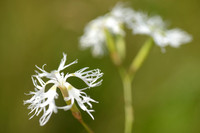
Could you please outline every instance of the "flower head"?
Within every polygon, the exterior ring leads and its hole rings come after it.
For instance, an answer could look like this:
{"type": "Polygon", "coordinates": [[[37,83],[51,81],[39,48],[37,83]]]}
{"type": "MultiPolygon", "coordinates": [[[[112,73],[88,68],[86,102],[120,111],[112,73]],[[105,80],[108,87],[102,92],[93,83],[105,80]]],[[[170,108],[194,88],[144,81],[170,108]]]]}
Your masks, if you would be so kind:
{"type": "Polygon", "coordinates": [[[128,26],[131,21],[131,24],[134,19],[136,13],[133,9],[128,7],[123,3],[117,3],[110,12],[111,16],[113,16],[120,20],[122,22],[123,22],[124,25],[128,26]]]}
{"type": "Polygon", "coordinates": [[[35,91],[31,91],[28,95],[32,95],[32,96],[29,100],[25,100],[23,104],[31,104],[27,107],[32,111],[28,114],[34,114],[29,118],[31,119],[34,115],[38,116],[42,111],[43,113],[39,121],[41,126],[45,125],[47,123],[51,116],[53,112],[57,113],[58,109],[68,110],[72,108],[72,105],[76,103],[74,102],[76,101],[81,109],[85,111],[94,119],[94,118],[91,113],[91,112],[95,111],[86,107],[86,103],[91,108],[93,107],[92,106],[91,102],[95,102],[98,103],[98,102],[90,98],[83,90],[101,85],[102,81],[100,79],[103,75],[99,69],[89,70],[88,71],[88,67],[83,68],[73,73],[70,73],[64,74],[63,70],[68,67],[78,62],[77,61],[77,60],[67,65],[65,65],[66,60],[66,56],[67,55],[63,54],[63,58],[57,70],[54,70],[50,72],[45,71],[43,65],[43,68],[38,68],[40,67],[36,66],[40,72],[36,71],[37,74],[32,76],[32,80],[35,87],[35,91]],[[87,87],[86,88],[78,89],[76,88],[68,82],[66,81],[70,77],[76,77],[84,81],[87,87]],[[61,91],[65,101],[71,103],[67,105],[60,107],[55,104],[55,101],[58,97],[57,89],[60,89],[61,91]],[[49,84],[51,85],[50,89],[46,88],[49,84]],[[48,81],[44,81],[44,78],[48,79],[46,80],[48,81]]]}
{"type": "Polygon", "coordinates": [[[155,44],[163,48],[167,46],[178,47],[182,44],[184,44],[190,42],[192,39],[191,35],[182,30],[177,28],[168,30],[167,27],[166,23],[164,22],[160,16],[156,16],[148,17],[149,16],[144,13],[140,12],[135,13],[135,17],[134,21],[131,22],[133,23],[129,23],[129,26],[132,30],[134,35],[135,34],[142,34],[147,35],[153,38],[155,44]]]}
{"type": "Polygon", "coordinates": [[[105,41],[105,37],[103,29],[103,17],[100,17],[90,22],[86,27],[84,31],[85,31],[85,33],[80,39],[80,45],[82,49],[91,48],[92,54],[95,56],[100,56],[104,55],[104,53],[105,45],[104,47],[105,41]]]}
{"type": "Polygon", "coordinates": [[[104,30],[107,29],[113,35],[120,35],[124,37],[125,36],[125,32],[123,28],[122,27],[124,26],[132,31],[133,34],[140,34],[147,35],[153,38],[155,44],[163,48],[167,46],[178,47],[182,44],[189,43],[192,39],[191,35],[182,30],[177,28],[173,29],[167,29],[167,26],[160,16],[153,16],[149,17],[146,13],[138,11],[136,11],[126,6],[122,3],[118,3],[111,11],[103,16],[97,18],[97,19],[93,20],[86,26],[84,35],[81,37],[80,41],[80,45],[83,49],[91,47],[93,56],[100,56],[104,55],[107,48],[106,45],[106,36],[104,30]]]}
{"type": "Polygon", "coordinates": [[[106,52],[107,47],[106,46],[106,38],[105,29],[107,30],[114,36],[118,35],[125,36],[125,32],[123,28],[122,28],[124,23],[123,19],[120,17],[122,17],[121,14],[118,14],[118,11],[113,11],[113,13],[109,13],[99,17],[95,19],[88,23],[84,31],[84,35],[80,37],[80,46],[82,49],[91,48],[93,56],[98,57],[99,55],[99,57],[103,56],[106,52]]]}

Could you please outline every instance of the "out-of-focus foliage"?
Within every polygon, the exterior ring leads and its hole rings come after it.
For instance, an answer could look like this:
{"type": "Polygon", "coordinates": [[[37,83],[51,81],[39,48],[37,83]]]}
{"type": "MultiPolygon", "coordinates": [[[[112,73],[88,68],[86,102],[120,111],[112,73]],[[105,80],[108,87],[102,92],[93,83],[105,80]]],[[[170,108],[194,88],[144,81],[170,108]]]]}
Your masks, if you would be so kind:
{"type": "MultiPolygon", "coordinates": [[[[73,118],[70,111],[59,111],[58,114],[54,114],[48,123],[43,127],[39,127],[39,117],[35,117],[31,120],[28,120],[28,111],[23,104],[23,100],[30,98],[23,94],[34,88],[30,77],[34,72],[36,63],[39,67],[47,62],[47,70],[55,69],[59,63],[63,52],[67,53],[69,62],[77,58],[79,59],[79,63],[69,68],[70,71],[90,65],[91,69],[98,68],[105,72],[103,85],[92,89],[88,92],[90,96],[99,101],[99,104],[94,105],[95,112],[94,113],[95,120],[93,121],[87,114],[83,112],[83,117],[96,133],[123,133],[124,123],[123,96],[122,85],[116,70],[110,61],[108,56],[101,59],[94,59],[89,50],[84,51],[80,51],[78,45],[78,39],[82,35],[84,27],[89,21],[105,13],[114,6],[118,2],[115,0],[63,0],[52,1],[46,0],[42,1],[30,0],[0,0],[0,59],[1,63],[0,68],[1,71],[0,80],[1,85],[0,90],[0,132],[5,133],[9,133],[18,132],[23,133],[27,132],[32,133],[38,132],[43,133],[67,132],[72,133],[85,132],[84,128],[73,118]]],[[[200,34],[199,26],[200,20],[200,1],[196,0],[133,0],[128,2],[134,9],[145,11],[152,15],[157,14],[161,16],[173,26],[178,26],[194,36],[193,42],[177,49],[171,48],[167,48],[165,54],[161,53],[161,49],[155,46],[144,65],[137,74],[134,82],[133,97],[135,112],[135,116],[134,131],[138,133],[199,133],[200,129],[199,125],[200,113],[200,40],[199,36],[200,34]]],[[[126,65],[134,57],[144,41],[145,37],[128,34],[126,40],[128,45],[126,65]]]]}

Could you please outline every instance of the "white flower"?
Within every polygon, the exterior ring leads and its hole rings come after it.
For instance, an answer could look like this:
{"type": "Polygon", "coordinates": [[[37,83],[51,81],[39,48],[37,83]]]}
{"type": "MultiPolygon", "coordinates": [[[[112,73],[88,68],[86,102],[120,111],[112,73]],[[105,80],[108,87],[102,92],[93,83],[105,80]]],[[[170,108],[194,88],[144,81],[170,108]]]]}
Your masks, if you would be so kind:
{"type": "Polygon", "coordinates": [[[92,108],[92,104],[90,102],[98,102],[87,96],[87,94],[82,91],[91,87],[95,87],[101,85],[102,81],[103,80],[98,80],[103,76],[103,72],[102,74],[99,69],[90,70],[86,70],[89,68],[87,67],[83,68],[73,73],[67,73],[65,76],[63,72],[61,72],[61,71],[70,66],[78,62],[77,61],[77,60],[67,65],[65,65],[66,60],[66,56],[67,55],[63,54],[63,58],[57,70],[51,71],[50,73],[44,70],[44,68],[40,68],[36,66],[38,68],[40,72],[36,71],[37,74],[32,76],[32,80],[35,87],[35,91],[33,93],[32,91],[27,95],[34,95],[28,100],[24,101],[24,104],[31,104],[27,107],[32,111],[28,114],[33,113],[33,115],[29,118],[31,119],[34,115],[38,116],[42,111],[43,113],[39,121],[41,126],[45,125],[47,123],[51,116],[53,112],[57,113],[58,108],[59,109],[69,110],[75,102],[76,101],[82,110],[86,111],[90,116],[94,119],[94,118],[91,113],[95,110],[89,109],[87,108],[85,104],[89,105],[90,108],[92,108]],[[74,86],[67,82],[66,79],[73,76],[76,77],[82,80],[86,83],[87,87],[80,89],[75,88],[74,86]],[[65,106],[60,107],[56,106],[55,101],[58,97],[57,91],[58,87],[60,89],[63,95],[65,102],[70,101],[70,104],[65,106]],[[49,90],[47,87],[48,84],[52,85],[49,90]],[[44,79],[48,79],[45,83],[44,79]]]}
{"type": "Polygon", "coordinates": [[[178,47],[182,44],[190,42],[192,39],[191,35],[190,35],[184,31],[181,31],[183,30],[177,28],[168,30],[167,27],[166,23],[164,22],[160,16],[154,16],[150,17],[145,13],[141,12],[137,12],[130,8],[125,7],[124,4],[120,4],[122,3],[118,4],[112,9],[111,14],[116,17],[123,21],[126,26],[133,31],[133,34],[142,34],[151,36],[154,40],[154,41],[158,46],[163,47],[167,46],[178,47]]]}
{"type": "Polygon", "coordinates": [[[173,47],[179,47],[181,43],[182,44],[187,43],[191,41],[192,40],[192,36],[187,33],[186,32],[181,30],[181,29],[176,28],[176,29],[167,30],[166,33],[166,37],[168,41],[168,44],[173,47]]]}
{"type": "Polygon", "coordinates": [[[164,47],[169,46],[167,45],[174,47],[178,47],[182,44],[190,42],[192,39],[191,35],[190,35],[184,31],[181,31],[183,30],[177,28],[168,30],[166,25],[165,23],[160,16],[156,16],[148,17],[146,14],[139,12],[135,14],[135,20],[130,23],[129,22],[129,27],[132,29],[134,34],[142,34],[151,36],[156,44],[157,45],[163,48],[164,47]]]}
{"type": "Polygon", "coordinates": [[[155,32],[161,32],[165,29],[165,25],[162,20],[159,16],[156,16],[149,18],[148,17],[145,13],[139,12],[138,11],[135,15],[134,20],[131,20],[133,21],[129,23],[129,27],[132,29],[134,34],[147,34],[145,35],[153,34],[155,32]]]}
{"type": "Polygon", "coordinates": [[[105,17],[104,24],[104,28],[107,28],[112,34],[116,34],[117,35],[118,34],[124,36],[125,34],[125,33],[121,26],[122,26],[123,22],[124,21],[120,21],[122,20],[116,18],[116,17],[110,15],[106,15],[105,17]]]}
{"type": "Polygon", "coordinates": [[[119,2],[121,3],[117,3],[115,7],[113,7],[113,8],[110,12],[111,16],[113,16],[118,19],[123,23],[128,26],[134,19],[136,12],[132,9],[128,7],[123,3],[119,2]]]}
{"type": "Polygon", "coordinates": [[[92,21],[86,26],[84,35],[81,37],[80,42],[80,46],[83,48],[87,48],[91,47],[92,49],[92,54],[95,56],[101,56],[105,54],[106,48],[106,37],[104,31],[105,28],[108,29],[111,34],[115,35],[119,34],[123,36],[125,36],[125,32],[122,28],[122,25],[126,27],[127,28],[132,30],[133,34],[140,34],[147,35],[153,38],[155,44],[163,48],[167,46],[178,47],[182,44],[188,43],[192,40],[192,36],[178,28],[168,30],[167,27],[166,23],[164,22],[160,16],[155,16],[149,17],[146,13],[135,11],[131,8],[127,7],[122,3],[118,3],[110,12],[103,16],[99,17],[96,19],[92,21]]]}
{"type": "Polygon", "coordinates": [[[85,32],[83,36],[80,39],[80,45],[82,49],[90,48],[91,46],[92,54],[95,56],[100,56],[104,55],[105,48],[104,43],[105,45],[105,37],[103,29],[103,17],[100,17],[90,22],[86,27],[84,31],[85,32]]]}
{"type": "Polygon", "coordinates": [[[114,35],[120,35],[124,36],[125,34],[124,30],[122,29],[123,21],[117,17],[114,16],[110,14],[106,14],[106,15],[99,17],[91,21],[86,27],[84,31],[84,35],[80,37],[80,46],[82,49],[91,48],[93,56],[98,57],[98,56],[100,57],[104,55],[106,51],[106,40],[105,29],[109,30],[110,33],[114,35]]]}

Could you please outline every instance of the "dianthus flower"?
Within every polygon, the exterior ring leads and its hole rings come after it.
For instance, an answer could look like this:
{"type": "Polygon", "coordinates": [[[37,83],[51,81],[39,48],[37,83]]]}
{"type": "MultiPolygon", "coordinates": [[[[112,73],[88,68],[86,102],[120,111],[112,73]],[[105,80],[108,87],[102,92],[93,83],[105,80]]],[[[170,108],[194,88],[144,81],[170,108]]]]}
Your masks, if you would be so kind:
{"type": "Polygon", "coordinates": [[[43,113],[40,119],[39,120],[40,125],[42,126],[46,124],[50,118],[53,112],[57,113],[58,109],[68,110],[72,108],[73,104],[77,103],[81,109],[85,111],[94,119],[94,118],[91,113],[95,110],[91,109],[87,109],[86,104],[91,108],[92,108],[92,106],[91,102],[95,102],[98,103],[98,102],[89,97],[83,90],[101,85],[102,81],[100,79],[103,75],[99,69],[89,70],[88,71],[88,67],[83,68],[73,73],[70,73],[64,74],[63,70],[72,65],[78,62],[77,61],[77,60],[67,65],[65,65],[66,59],[66,54],[63,54],[63,58],[57,70],[54,70],[50,72],[48,72],[44,70],[44,66],[41,68],[37,67],[39,71],[36,71],[36,75],[32,75],[32,80],[35,87],[35,91],[31,91],[28,95],[32,95],[32,96],[29,100],[25,100],[23,104],[31,104],[27,107],[32,111],[28,114],[34,113],[33,114],[30,118],[30,119],[36,115],[37,116],[41,113],[43,113]],[[78,89],[76,88],[68,82],[66,81],[70,77],[76,77],[84,81],[87,86],[86,88],[78,89]],[[63,97],[65,101],[66,102],[70,103],[70,104],[60,107],[55,104],[55,101],[58,97],[59,96],[57,92],[59,88],[62,93],[63,97]],[[47,89],[47,85],[49,85],[52,87],[48,88],[47,89]],[[43,80],[47,79],[47,81],[43,80]]]}
{"type": "Polygon", "coordinates": [[[157,46],[163,48],[167,46],[178,47],[183,44],[190,42],[192,40],[192,36],[190,35],[186,32],[178,28],[172,29],[167,29],[167,26],[160,16],[149,16],[145,13],[144,12],[136,11],[130,8],[125,6],[126,5],[122,3],[118,3],[112,10],[103,16],[98,17],[87,24],[83,34],[80,39],[80,45],[82,49],[91,48],[93,56],[98,57],[99,57],[103,56],[106,52],[107,48],[106,43],[106,37],[105,28],[109,33],[113,35],[113,38],[116,38],[117,34],[123,37],[125,36],[124,26],[125,28],[132,30],[133,35],[138,34],[146,35],[152,38],[157,46]]]}

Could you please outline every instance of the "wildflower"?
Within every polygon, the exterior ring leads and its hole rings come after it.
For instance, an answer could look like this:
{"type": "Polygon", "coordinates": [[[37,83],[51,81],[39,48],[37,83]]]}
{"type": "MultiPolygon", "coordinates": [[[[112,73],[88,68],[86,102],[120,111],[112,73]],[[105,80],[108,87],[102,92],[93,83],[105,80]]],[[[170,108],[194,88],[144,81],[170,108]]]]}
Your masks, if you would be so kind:
{"type": "Polygon", "coordinates": [[[34,113],[33,114],[30,118],[30,119],[36,115],[37,116],[42,112],[44,113],[43,114],[39,120],[40,125],[42,126],[46,124],[50,118],[53,112],[57,113],[58,109],[68,110],[72,108],[72,105],[76,103],[74,102],[76,101],[80,108],[85,111],[94,119],[94,118],[91,113],[91,112],[95,111],[86,107],[86,103],[91,108],[93,107],[92,106],[91,102],[95,102],[98,103],[98,102],[89,97],[83,90],[101,85],[102,81],[103,80],[98,80],[103,76],[103,72],[102,74],[99,69],[89,70],[88,71],[88,67],[83,68],[73,73],[68,73],[64,75],[64,72],[62,72],[64,69],[78,62],[77,61],[77,60],[67,65],[65,65],[66,59],[66,54],[63,54],[63,58],[57,70],[54,70],[50,72],[50,73],[44,70],[44,66],[41,68],[37,67],[39,71],[40,72],[36,71],[36,75],[32,75],[32,80],[35,87],[35,91],[31,91],[28,95],[32,95],[32,96],[29,100],[25,100],[23,104],[31,104],[27,107],[32,111],[28,114],[34,113]],[[78,89],[74,87],[74,86],[67,82],[68,77],[76,77],[84,81],[87,86],[86,88],[78,89]],[[60,89],[61,92],[65,101],[71,103],[67,105],[60,107],[55,104],[55,101],[58,97],[57,89],[60,89]],[[46,88],[49,84],[51,85],[50,89],[46,88]],[[45,83],[44,79],[49,79],[45,83]]]}
{"type": "Polygon", "coordinates": [[[184,44],[190,42],[192,40],[192,36],[190,35],[186,32],[180,29],[176,28],[175,29],[167,30],[162,34],[158,34],[158,33],[153,35],[154,40],[157,45],[161,47],[164,47],[168,45],[176,48],[180,46],[182,44],[184,44]]]}
{"type": "Polygon", "coordinates": [[[105,37],[102,29],[103,22],[103,18],[101,17],[98,18],[90,22],[86,27],[84,31],[85,31],[85,33],[80,39],[80,45],[82,49],[90,48],[91,46],[92,54],[95,56],[100,56],[104,55],[104,51],[105,47],[104,45],[105,41],[105,37]]]}
{"type": "Polygon", "coordinates": [[[188,43],[192,40],[192,36],[182,30],[177,28],[173,29],[167,29],[167,26],[160,16],[153,16],[149,17],[146,13],[137,11],[125,6],[125,4],[119,3],[111,10],[111,11],[103,16],[97,18],[97,19],[93,20],[86,26],[84,34],[81,38],[80,41],[80,45],[83,49],[91,47],[92,49],[92,54],[95,56],[102,56],[104,55],[107,48],[106,45],[106,36],[104,30],[107,29],[113,36],[120,35],[124,37],[125,36],[125,32],[123,28],[123,26],[131,30],[134,35],[137,34],[147,35],[153,38],[155,44],[163,48],[167,46],[178,47],[182,44],[188,43]]]}
{"type": "Polygon", "coordinates": [[[132,22],[134,19],[136,12],[132,9],[128,7],[126,7],[126,5],[122,3],[117,3],[116,6],[115,5],[111,11],[110,10],[110,15],[113,16],[121,21],[124,25],[128,27],[131,22],[132,24],[132,22]]]}
{"type": "Polygon", "coordinates": [[[80,45],[82,49],[91,48],[93,56],[97,57],[100,56],[100,57],[103,56],[106,52],[106,40],[105,29],[106,29],[114,36],[119,35],[124,36],[125,34],[125,32],[122,27],[123,23],[123,22],[120,18],[113,16],[110,14],[106,14],[106,15],[99,17],[91,21],[86,27],[84,31],[84,35],[80,38],[80,45]]]}
{"type": "Polygon", "coordinates": [[[137,11],[134,11],[133,9],[125,7],[123,4],[118,4],[112,9],[111,14],[119,18],[120,18],[121,21],[123,21],[127,28],[132,30],[133,32],[133,34],[139,34],[148,35],[153,38],[155,43],[162,48],[166,46],[178,47],[182,44],[190,42],[192,39],[191,35],[182,30],[177,28],[168,30],[167,27],[166,23],[164,22],[160,16],[154,16],[150,17],[145,13],[137,11]]]}
{"type": "Polygon", "coordinates": [[[129,25],[129,26],[132,30],[134,34],[141,34],[148,35],[153,38],[154,41],[156,45],[161,46],[159,47],[163,48],[167,46],[178,47],[182,44],[190,42],[192,39],[191,35],[182,30],[177,28],[168,30],[167,27],[166,23],[164,22],[160,16],[156,16],[148,17],[145,13],[139,12],[138,11],[135,15],[135,17],[134,21],[130,22],[129,25]]]}

